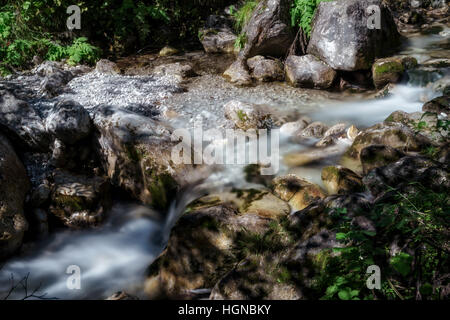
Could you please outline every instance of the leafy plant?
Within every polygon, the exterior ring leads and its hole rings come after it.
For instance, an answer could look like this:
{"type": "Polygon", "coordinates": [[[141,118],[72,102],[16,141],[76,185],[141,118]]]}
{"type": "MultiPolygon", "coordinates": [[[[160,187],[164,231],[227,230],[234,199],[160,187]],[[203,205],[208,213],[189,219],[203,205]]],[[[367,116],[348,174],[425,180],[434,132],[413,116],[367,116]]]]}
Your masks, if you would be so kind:
{"type": "Polygon", "coordinates": [[[327,1],[331,0],[294,0],[291,10],[291,22],[292,26],[296,26],[301,27],[306,34],[310,36],[311,32],[312,22],[316,9],[320,2],[327,1]]]}
{"type": "Polygon", "coordinates": [[[449,242],[448,233],[450,229],[450,199],[447,193],[436,193],[417,184],[411,184],[413,190],[406,194],[391,190],[395,194],[392,199],[379,203],[369,212],[364,214],[373,222],[376,231],[365,230],[353,223],[344,210],[331,212],[339,222],[336,231],[336,238],[342,245],[333,249],[333,253],[326,262],[324,269],[316,279],[316,289],[325,292],[321,299],[341,299],[345,300],[354,299],[414,299],[421,295],[431,299],[439,299],[440,287],[445,287],[448,283],[449,266],[443,262],[449,260],[449,242]],[[382,273],[382,281],[381,290],[372,291],[366,288],[366,274],[367,267],[374,264],[380,266],[382,273]],[[429,286],[440,277],[446,280],[439,286],[429,286]],[[395,254],[391,251],[392,243],[396,244],[401,250],[395,254]]]}

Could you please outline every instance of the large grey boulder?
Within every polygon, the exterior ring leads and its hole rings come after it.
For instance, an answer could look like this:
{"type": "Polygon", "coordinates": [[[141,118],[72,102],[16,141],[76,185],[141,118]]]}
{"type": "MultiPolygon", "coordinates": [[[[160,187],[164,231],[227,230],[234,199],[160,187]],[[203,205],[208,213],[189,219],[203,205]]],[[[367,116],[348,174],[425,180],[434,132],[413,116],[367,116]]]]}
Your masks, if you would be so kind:
{"type": "Polygon", "coordinates": [[[47,118],[45,124],[48,131],[63,142],[70,145],[75,143],[88,136],[91,132],[93,126],[89,114],[85,108],[75,101],[65,100],[56,104],[54,109],[47,118]]]}
{"type": "Polygon", "coordinates": [[[336,72],[332,68],[322,61],[310,54],[303,56],[294,56],[292,55],[287,58],[285,64],[285,72],[287,80],[293,87],[299,87],[325,89],[331,87],[336,77],[336,72]]]}
{"type": "Polygon", "coordinates": [[[49,136],[45,129],[43,121],[34,109],[26,102],[15,97],[11,92],[4,90],[0,90],[0,130],[6,134],[14,144],[22,148],[28,148],[37,151],[44,151],[48,149],[50,142],[49,136]]]}
{"type": "Polygon", "coordinates": [[[21,246],[24,234],[28,227],[28,224],[25,218],[23,208],[25,197],[30,185],[25,169],[7,138],[0,134],[0,259],[3,259],[16,251],[21,246]]]}
{"type": "Polygon", "coordinates": [[[287,0],[261,0],[256,7],[249,21],[242,31],[246,36],[246,43],[240,55],[243,59],[247,59],[257,55],[280,57],[285,56],[294,39],[295,35],[291,27],[290,9],[291,5],[291,1],[287,0]]]}
{"type": "Polygon", "coordinates": [[[336,70],[352,71],[370,69],[375,59],[387,56],[400,45],[400,36],[395,23],[389,10],[380,0],[348,0],[344,1],[321,2],[318,6],[313,23],[311,37],[306,53],[314,55],[322,60],[336,70]],[[370,10],[371,5],[380,8],[380,29],[370,28],[371,20],[377,14],[370,10]]]}

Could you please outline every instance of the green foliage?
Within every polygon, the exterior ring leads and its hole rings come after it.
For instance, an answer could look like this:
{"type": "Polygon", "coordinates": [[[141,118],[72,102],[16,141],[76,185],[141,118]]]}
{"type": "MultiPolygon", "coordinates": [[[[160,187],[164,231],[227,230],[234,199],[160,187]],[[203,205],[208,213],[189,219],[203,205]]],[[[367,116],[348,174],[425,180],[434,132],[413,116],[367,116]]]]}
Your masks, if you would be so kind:
{"type": "Polygon", "coordinates": [[[259,0],[247,0],[236,12],[232,12],[233,17],[234,15],[235,23],[235,27],[236,31],[240,33],[250,19],[254,10],[259,2],[259,0]]]}
{"type": "Polygon", "coordinates": [[[301,27],[306,34],[310,36],[311,32],[312,22],[316,9],[320,2],[327,1],[331,0],[294,0],[291,10],[291,20],[292,26],[296,26],[301,27]]]}
{"type": "Polygon", "coordinates": [[[448,279],[434,288],[430,285],[439,275],[448,274],[449,266],[444,262],[449,260],[449,244],[448,232],[450,228],[450,196],[445,193],[437,193],[414,184],[411,191],[407,194],[402,194],[394,190],[395,195],[391,200],[378,204],[368,213],[368,217],[374,224],[376,232],[364,230],[360,227],[352,223],[345,210],[332,213],[339,223],[336,229],[336,237],[342,246],[334,249],[334,256],[328,259],[325,268],[316,279],[316,289],[325,293],[321,299],[341,299],[346,300],[353,299],[415,299],[418,292],[429,299],[439,299],[440,290],[448,284],[448,279]],[[374,264],[379,265],[382,271],[382,290],[370,291],[366,286],[367,277],[366,273],[367,267],[374,264]],[[392,243],[396,243],[402,250],[394,255],[391,251],[392,243]]]}
{"type": "Polygon", "coordinates": [[[236,12],[230,11],[235,20],[235,31],[239,34],[235,42],[235,48],[241,49],[245,46],[246,40],[246,35],[242,32],[244,28],[250,19],[254,10],[258,4],[260,0],[246,0],[240,8],[236,12]]]}

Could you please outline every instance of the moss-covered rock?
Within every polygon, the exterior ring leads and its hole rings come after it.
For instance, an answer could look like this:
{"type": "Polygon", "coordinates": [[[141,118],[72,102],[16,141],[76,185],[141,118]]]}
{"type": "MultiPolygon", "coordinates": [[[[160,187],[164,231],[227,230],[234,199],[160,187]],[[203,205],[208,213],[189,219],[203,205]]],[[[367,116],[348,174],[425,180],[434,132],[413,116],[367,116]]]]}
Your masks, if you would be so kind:
{"type": "Polygon", "coordinates": [[[190,167],[186,164],[175,164],[172,160],[172,148],[178,143],[171,141],[171,128],[152,119],[119,109],[107,106],[101,106],[95,111],[94,123],[98,131],[98,151],[101,157],[104,169],[112,184],[122,188],[130,193],[135,198],[146,204],[153,205],[159,209],[167,209],[170,202],[174,197],[181,186],[188,182],[186,175],[190,167]]]}
{"type": "Polygon", "coordinates": [[[383,59],[376,60],[372,67],[372,71],[373,79],[375,87],[379,89],[383,87],[389,83],[395,83],[399,82],[402,78],[404,71],[405,73],[405,68],[400,59],[394,58],[385,58],[383,59]]]}

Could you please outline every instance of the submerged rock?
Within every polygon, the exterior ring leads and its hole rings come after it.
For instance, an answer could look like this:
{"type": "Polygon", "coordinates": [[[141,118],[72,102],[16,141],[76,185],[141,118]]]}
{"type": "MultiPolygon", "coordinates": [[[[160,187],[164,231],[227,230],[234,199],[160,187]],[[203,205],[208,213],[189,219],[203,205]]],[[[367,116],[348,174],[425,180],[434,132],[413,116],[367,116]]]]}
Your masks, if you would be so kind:
{"type": "Polygon", "coordinates": [[[400,35],[390,12],[381,0],[349,0],[343,1],[321,2],[317,9],[313,23],[311,36],[307,52],[317,57],[336,70],[351,71],[366,69],[370,69],[373,63],[376,58],[381,58],[391,53],[400,45],[400,35]],[[379,29],[374,28],[370,29],[371,24],[369,18],[373,16],[373,12],[368,12],[368,8],[374,5],[380,9],[381,24],[379,29]]]}
{"type": "Polygon", "coordinates": [[[30,183],[27,177],[25,169],[15,152],[12,146],[6,137],[0,134],[0,260],[5,258],[11,255],[21,246],[25,231],[28,229],[28,223],[24,214],[24,203],[26,194],[30,186],[30,183]]]}
{"type": "Polygon", "coordinates": [[[309,54],[304,56],[294,56],[292,55],[287,58],[285,64],[285,71],[287,80],[292,86],[297,87],[327,89],[332,85],[336,77],[336,72],[324,62],[320,60],[312,55],[309,54]]]}

